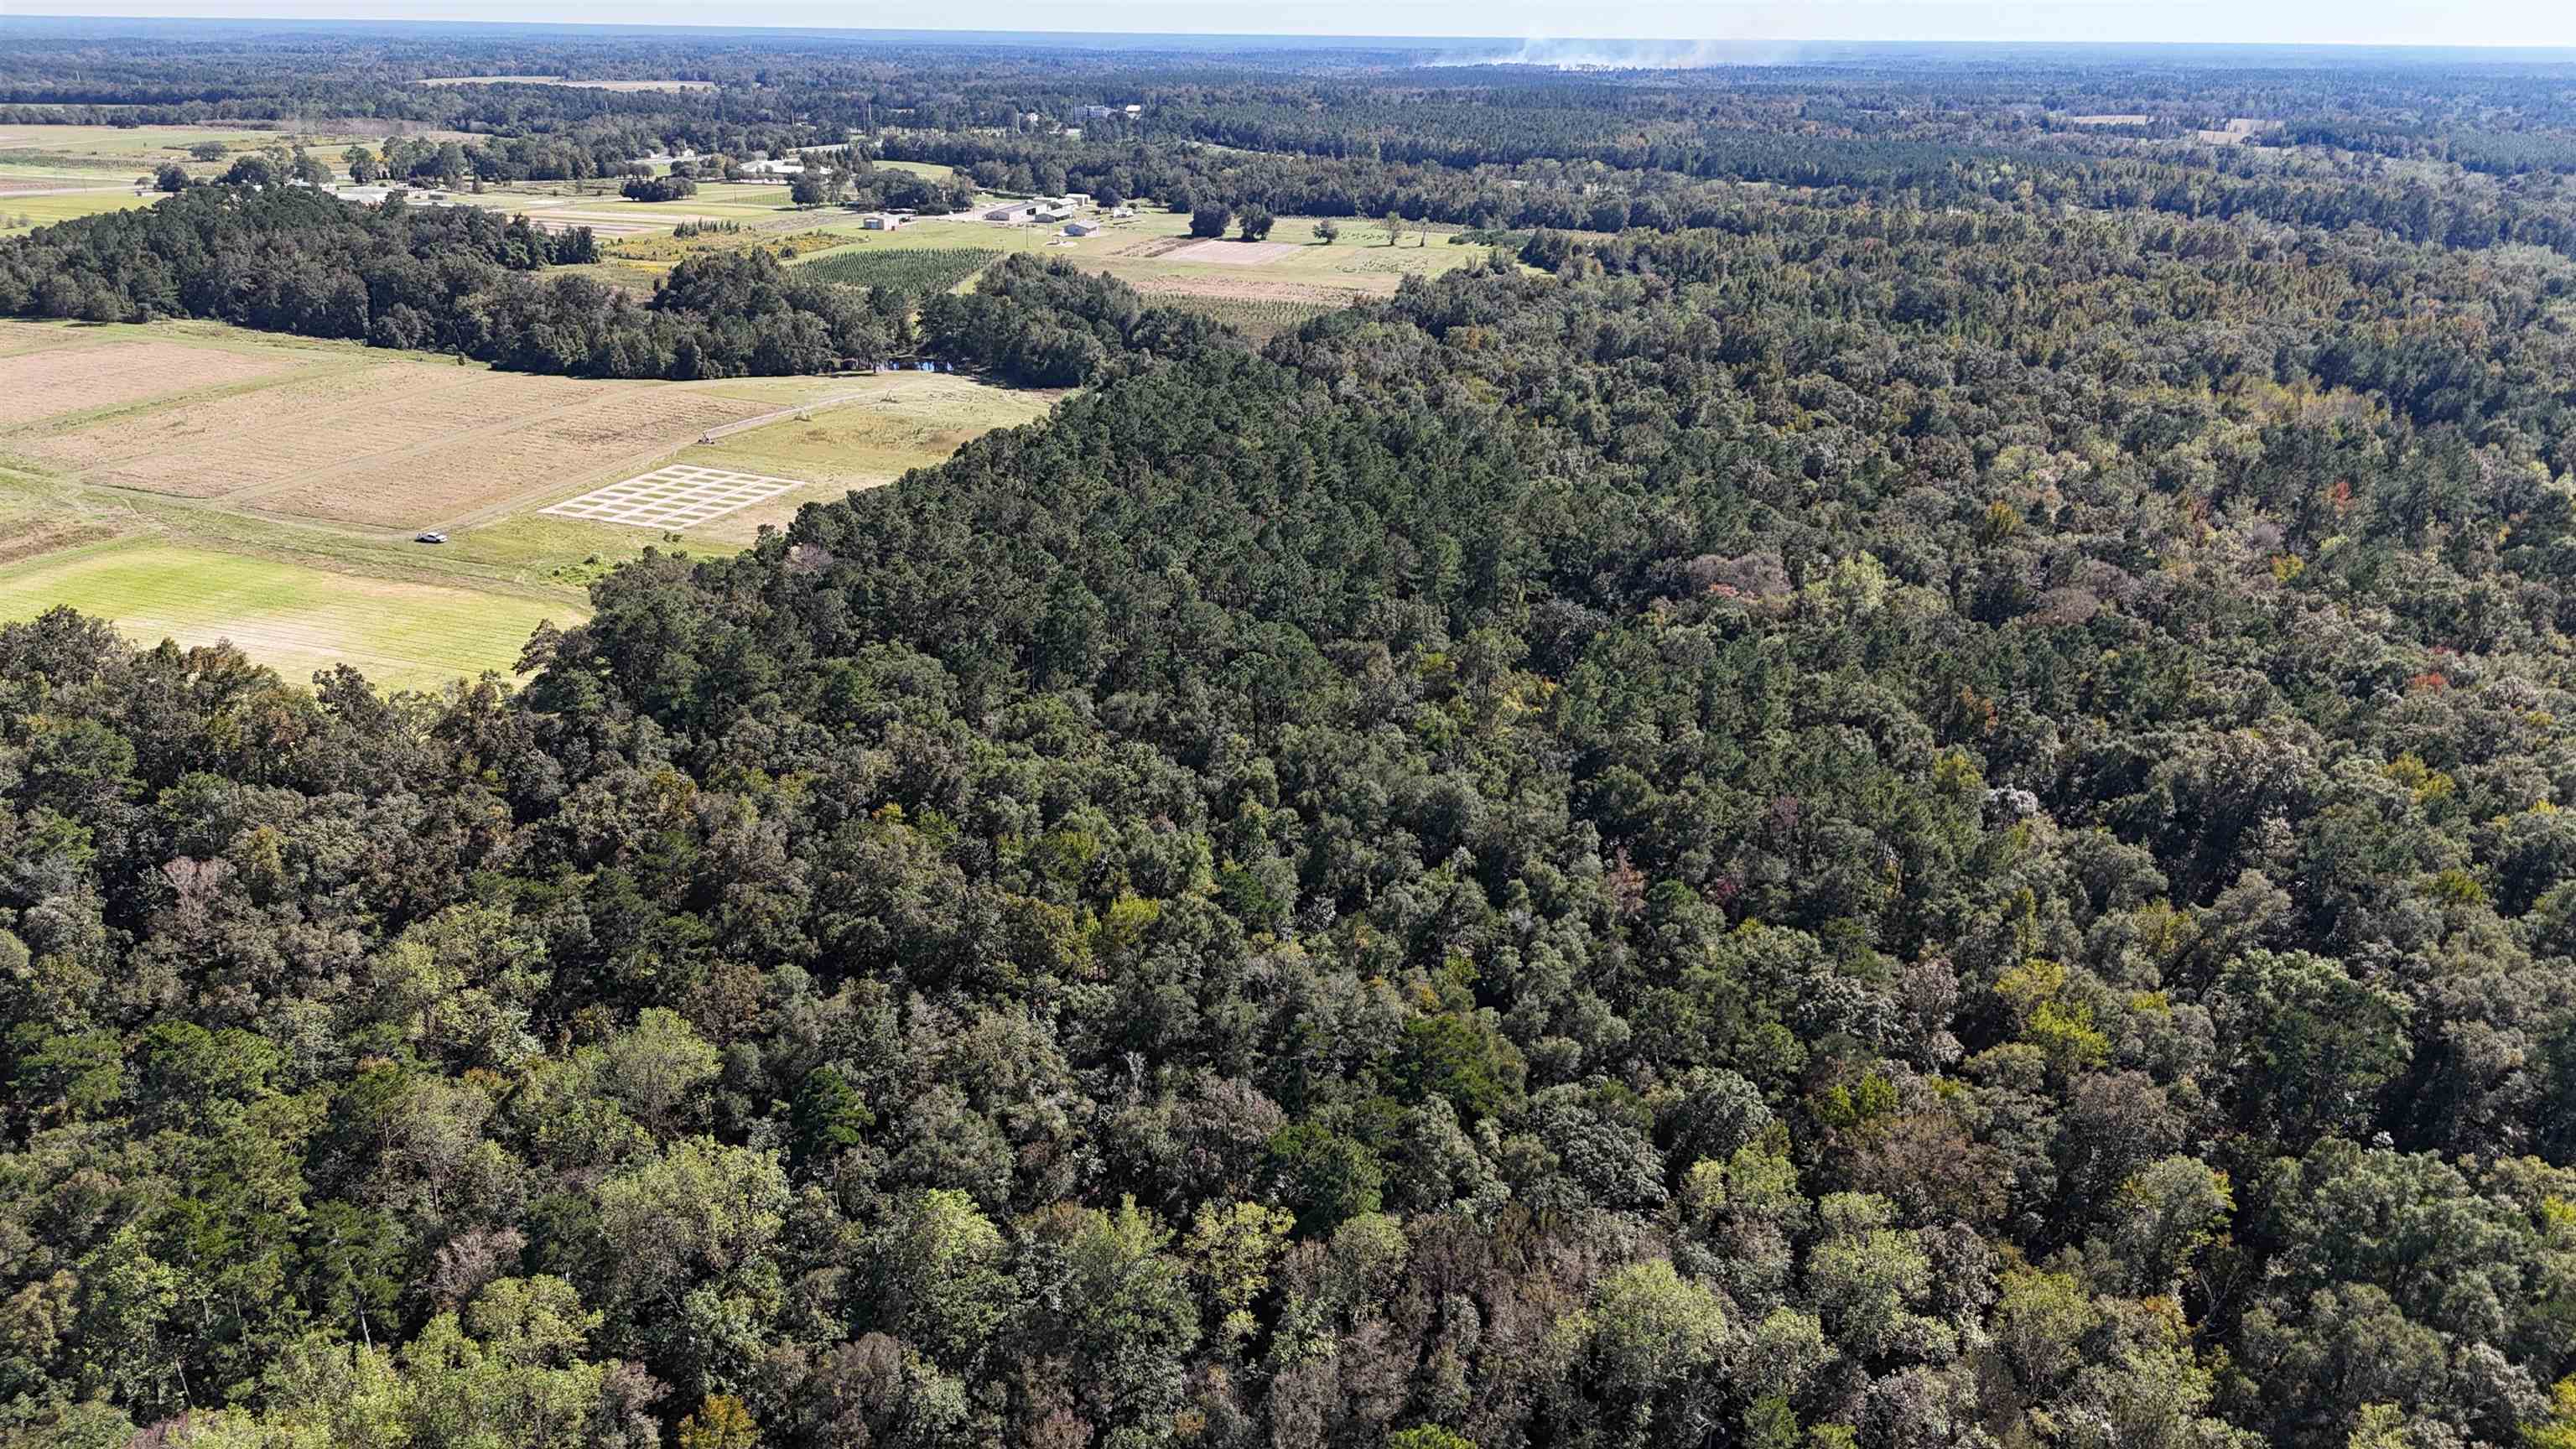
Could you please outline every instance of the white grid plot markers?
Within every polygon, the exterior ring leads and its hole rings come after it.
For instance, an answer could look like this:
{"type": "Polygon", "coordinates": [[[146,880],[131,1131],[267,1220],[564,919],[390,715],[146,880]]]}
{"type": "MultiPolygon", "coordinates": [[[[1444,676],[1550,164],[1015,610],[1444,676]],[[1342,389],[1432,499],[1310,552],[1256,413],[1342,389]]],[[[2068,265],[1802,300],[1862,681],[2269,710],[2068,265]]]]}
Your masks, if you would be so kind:
{"type": "Polygon", "coordinates": [[[677,464],[615,483],[540,510],[542,514],[659,529],[680,529],[698,525],[804,485],[800,481],[677,464]]]}

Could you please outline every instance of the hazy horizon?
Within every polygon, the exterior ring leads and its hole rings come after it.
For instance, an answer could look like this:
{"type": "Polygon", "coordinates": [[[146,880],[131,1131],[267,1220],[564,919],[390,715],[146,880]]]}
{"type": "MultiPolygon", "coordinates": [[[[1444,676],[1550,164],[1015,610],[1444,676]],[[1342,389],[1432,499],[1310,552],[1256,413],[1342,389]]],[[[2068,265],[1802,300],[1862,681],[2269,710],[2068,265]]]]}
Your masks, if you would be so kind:
{"type": "Polygon", "coordinates": [[[1567,24],[1567,7],[1535,0],[1317,0],[1293,9],[1228,0],[1104,0],[1076,7],[1036,0],[953,0],[934,15],[865,13],[823,0],[784,0],[760,10],[757,22],[689,0],[566,0],[528,5],[495,0],[414,0],[359,15],[324,0],[178,0],[149,7],[54,0],[45,13],[4,20],[97,19],[686,26],[696,28],[1263,37],[1372,40],[1488,41],[1560,47],[1592,43],[1739,46],[1749,47],[1886,43],[2201,45],[2551,49],[2576,47],[2576,7],[2523,2],[2445,6],[2372,0],[2341,4],[2309,0],[2262,6],[2191,0],[2179,4],[2126,0],[1982,4],[1943,0],[1838,0],[1705,6],[1658,0],[1615,0],[1583,8],[1581,24],[1567,24]]]}

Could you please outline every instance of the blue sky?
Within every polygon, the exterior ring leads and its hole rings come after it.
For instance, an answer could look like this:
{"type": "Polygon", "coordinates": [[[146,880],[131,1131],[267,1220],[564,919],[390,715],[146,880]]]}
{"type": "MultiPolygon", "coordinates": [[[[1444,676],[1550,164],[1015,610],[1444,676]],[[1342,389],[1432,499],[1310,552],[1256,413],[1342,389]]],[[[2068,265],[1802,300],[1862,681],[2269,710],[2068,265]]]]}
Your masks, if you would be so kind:
{"type": "Polygon", "coordinates": [[[2576,46],[2576,0],[2469,0],[2444,5],[2412,0],[1955,0],[1757,0],[1753,3],[1694,4],[1671,0],[941,0],[935,4],[850,3],[846,0],[767,0],[752,6],[695,0],[292,0],[27,0],[18,13],[304,18],[489,20],[722,25],[1425,36],[1462,35],[1547,39],[1614,37],[1747,41],[1845,40],[2082,41],[2576,46]]]}

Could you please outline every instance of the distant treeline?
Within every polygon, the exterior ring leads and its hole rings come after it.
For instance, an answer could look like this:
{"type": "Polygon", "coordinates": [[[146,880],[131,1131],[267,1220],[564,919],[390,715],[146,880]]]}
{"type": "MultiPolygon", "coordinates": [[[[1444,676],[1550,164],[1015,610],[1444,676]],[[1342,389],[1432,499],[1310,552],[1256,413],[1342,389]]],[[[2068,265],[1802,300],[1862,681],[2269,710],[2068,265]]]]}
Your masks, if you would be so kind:
{"type": "Polygon", "coordinates": [[[2525,244],[2576,256],[2576,204],[2555,191],[2379,180],[2362,183],[2334,162],[2245,148],[2219,149],[2212,158],[1930,142],[1749,135],[1667,160],[1690,169],[1615,169],[1587,160],[1463,166],[1371,156],[1263,153],[1166,142],[1093,143],[1006,134],[906,132],[881,138],[884,158],[945,163],[996,189],[1140,197],[1182,210],[1210,200],[1287,215],[1401,217],[1487,229],[1686,230],[1713,227],[1749,199],[1792,187],[1849,205],[2020,210],[2033,207],[2156,212],[2197,219],[2250,219],[2324,229],[2366,226],[2412,243],[2464,248],[2525,244]]]}
{"type": "Polygon", "coordinates": [[[553,235],[479,209],[356,205],[307,188],[211,186],[191,189],[147,210],[103,214],[54,226],[0,246],[0,314],[112,322],[188,316],[310,336],[362,339],[376,346],[454,352],[516,370],[584,376],[686,378],[794,374],[873,365],[886,355],[892,328],[859,292],[791,273],[758,249],[681,263],[648,302],[584,276],[535,276],[539,267],[596,260],[596,241],[586,228],[553,235]]]}

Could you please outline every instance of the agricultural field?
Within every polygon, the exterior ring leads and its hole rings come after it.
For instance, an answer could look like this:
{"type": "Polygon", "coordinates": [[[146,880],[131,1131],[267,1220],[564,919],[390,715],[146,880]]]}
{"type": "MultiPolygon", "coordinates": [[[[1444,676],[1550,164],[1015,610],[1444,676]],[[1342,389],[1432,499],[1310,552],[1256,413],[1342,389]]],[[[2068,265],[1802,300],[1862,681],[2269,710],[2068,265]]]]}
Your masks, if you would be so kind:
{"type": "Polygon", "coordinates": [[[671,465],[577,496],[539,511],[546,515],[665,530],[682,529],[705,524],[754,504],[770,501],[805,485],[800,481],[693,465],[671,465]]]}
{"type": "MultiPolygon", "coordinates": [[[[92,179],[132,180],[165,162],[190,162],[189,148],[208,141],[221,143],[234,153],[259,150],[265,146],[302,144],[319,152],[327,148],[333,160],[338,150],[363,137],[342,129],[306,132],[228,125],[119,126],[46,124],[0,125],[0,176],[15,172],[82,175],[92,179]]],[[[207,169],[205,162],[192,169],[207,169]]]]}
{"type": "Polygon", "coordinates": [[[714,540],[748,543],[762,526],[783,525],[801,505],[893,481],[914,468],[935,465],[983,433],[1041,418],[1064,393],[1054,391],[999,388],[952,374],[899,373],[882,375],[872,396],[684,449],[675,462],[806,480],[811,486],[717,519],[700,531],[714,540]]]}
{"type": "Polygon", "coordinates": [[[827,280],[872,288],[889,288],[914,296],[927,296],[955,289],[1005,254],[996,248],[963,247],[952,249],[873,249],[845,248],[807,264],[808,271],[827,280]]]}
{"type": "Polygon", "coordinates": [[[162,199],[162,194],[122,184],[105,188],[87,187],[76,190],[0,190],[0,237],[15,235],[83,216],[146,207],[162,199]]]}
{"type": "Polygon", "coordinates": [[[346,661],[386,687],[434,689],[451,680],[492,670],[509,674],[529,636],[541,622],[576,623],[584,612],[529,599],[398,580],[363,578],[293,562],[139,540],[51,554],[0,566],[0,622],[26,619],[63,604],[112,621],[132,639],[149,644],[168,638],[191,648],[226,639],[293,681],[346,661]]]}
{"type": "Polygon", "coordinates": [[[1485,247],[1450,244],[1458,229],[1407,227],[1401,245],[1390,246],[1376,222],[1341,221],[1339,238],[1329,245],[1315,232],[1316,218],[1280,218],[1266,242],[1190,238],[1188,215],[1146,209],[1132,218],[1108,221],[1092,236],[1068,239],[1057,227],[942,218],[919,221],[890,233],[863,232],[853,224],[829,227],[849,243],[799,262],[837,280],[864,283],[875,274],[938,276],[919,255],[954,256],[961,279],[1006,250],[1060,257],[1118,278],[1156,300],[1207,312],[1261,338],[1324,311],[1393,293],[1406,275],[1432,275],[1483,259],[1485,247]]]}
{"type": "Polygon", "coordinates": [[[294,679],[341,658],[388,684],[426,686],[486,668],[508,669],[538,618],[566,623],[584,614],[586,585],[649,546],[720,555],[742,547],[804,506],[935,463],[983,431],[1040,417],[1060,394],[993,387],[954,375],[901,373],[687,383],[608,382],[519,375],[345,343],[276,337],[200,322],[105,327],[0,322],[0,617],[19,618],[63,602],[116,619],[133,634],[197,645],[224,636],[294,679]],[[674,466],[792,483],[716,517],[699,511],[652,528],[543,512],[598,489],[674,466]],[[749,423],[712,444],[695,441],[712,427],[749,423]],[[442,547],[412,541],[426,527],[450,535],[442,547]]]}
{"type": "Polygon", "coordinates": [[[797,229],[798,217],[792,216],[754,223],[737,223],[742,229],[729,231],[702,231],[687,235],[664,232],[615,240],[603,248],[613,262],[663,270],[692,256],[760,247],[785,260],[845,245],[845,239],[811,227],[797,229]]]}
{"type": "MultiPolygon", "coordinates": [[[[0,427],[61,416],[96,413],[145,398],[209,389],[277,374],[295,368],[301,359],[283,349],[268,355],[198,348],[175,342],[134,340],[92,343],[84,341],[14,349],[0,360],[0,427]]],[[[76,337],[64,329],[47,329],[33,336],[76,337]]]]}
{"type": "MultiPolygon", "coordinates": [[[[670,202],[635,202],[618,195],[613,182],[530,183],[451,193],[452,201],[510,215],[524,215],[539,229],[558,232],[578,227],[590,229],[607,248],[627,244],[639,250],[622,261],[613,254],[605,265],[624,269],[608,276],[616,285],[649,290],[653,279],[690,252],[742,246],[764,238],[774,243],[828,226],[847,214],[795,208],[784,185],[749,183],[708,183],[695,196],[670,202]],[[673,238],[674,228],[691,223],[741,226],[740,233],[710,233],[700,237],[673,238]]],[[[841,244],[836,237],[828,242],[787,243],[790,252],[841,244]]]]}
{"type": "Polygon", "coordinates": [[[1230,298],[1187,291],[1149,292],[1154,302],[1205,315],[1244,334],[1256,343],[1351,304],[1348,300],[1230,298]]]}
{"type": "MultiPolygon", "coordinates": [[[[0,355],[0,452],[84,486],[141,492],[351,527],[397,530],[441,526],[507,506],[524,495],[604,481],[686,446],[705,431],[784,405],[708,383],[617,382],[519,375],[377,351],[280,342],[241,349],[137,338],[146,329],[54,330],[55,346],[0,355]]],[[[831,393],[831,379],[804,379],[790,403],[831,393]]]]}

